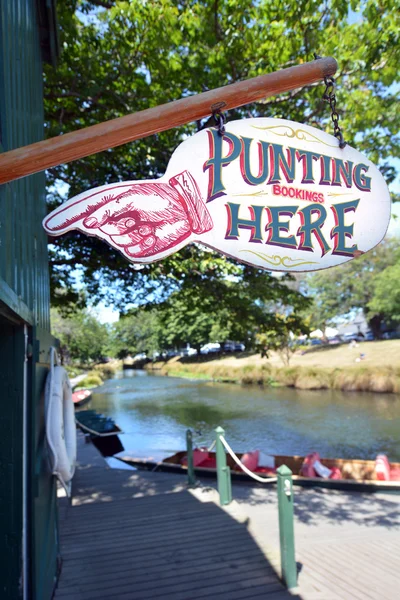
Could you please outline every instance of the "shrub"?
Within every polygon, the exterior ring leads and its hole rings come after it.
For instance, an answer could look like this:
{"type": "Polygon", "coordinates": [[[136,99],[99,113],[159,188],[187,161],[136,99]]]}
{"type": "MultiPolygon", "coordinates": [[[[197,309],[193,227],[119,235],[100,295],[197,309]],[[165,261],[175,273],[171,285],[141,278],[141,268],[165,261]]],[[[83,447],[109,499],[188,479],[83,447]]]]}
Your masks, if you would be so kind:
{"type": "Polygon", "coordinates": [[[103,384],[103,380],[100,375],[100,374],[94,371],[90,371],[87,375],[83,380],[79,382],[79,387],[82,388],[92,388],[97,387],[103,384]]]}

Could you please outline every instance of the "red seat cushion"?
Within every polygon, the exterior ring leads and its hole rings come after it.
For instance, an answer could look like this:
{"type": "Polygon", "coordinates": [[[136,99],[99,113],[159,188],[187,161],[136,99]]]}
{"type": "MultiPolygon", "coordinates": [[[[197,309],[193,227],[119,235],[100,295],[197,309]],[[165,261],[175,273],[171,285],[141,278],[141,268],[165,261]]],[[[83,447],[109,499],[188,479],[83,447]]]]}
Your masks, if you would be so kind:
{"type": "Polygon", "coordinates": [[[320,460],[320,455],[316,452],[314,452],[306,456],[301,467],[300,471],[300,475],[301,475],[305,477],[317,477],[317,474],[313,466],[316,460],[320,460]]]}
{"type": "MultiPolygon", "coordinates": [[[[257,469],[259,458],[259,452],[260,451],[256,450],[255,451],[246,453],[242,455],[241,459],[240,459],[243,465],[248,469],[253,472],[257,469]]],[[[236,465],[234,469],[241,470],[243,470],[238,466],[240,465],[236,465]]]]}

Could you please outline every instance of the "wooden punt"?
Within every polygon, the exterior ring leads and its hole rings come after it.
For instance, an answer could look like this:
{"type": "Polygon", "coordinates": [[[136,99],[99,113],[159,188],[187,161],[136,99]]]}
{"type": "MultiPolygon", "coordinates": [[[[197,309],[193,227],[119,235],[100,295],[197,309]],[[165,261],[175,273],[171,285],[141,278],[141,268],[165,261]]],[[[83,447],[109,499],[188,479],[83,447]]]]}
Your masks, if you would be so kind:
{"type": "Polygon", "coordinates": [[[92,396],[92,392],[90,390],[84,389],[82,390],[74,391],[72,394],[72,398],[75,408],[80,407],[88,403],[90,400],[92,396]]]}
{"type": "Polygon", "coordinates": [[[119,438],[118,434],[124,433],[120,427],[111,419],[99,414],[93,410],[84,410],[75,413],[75,417],[76,423],[83,433],[88,434],[93,444],[100,452],[104,456],[111,456],[125,450],[119,438]]]}
{"type": "MultiPolygon", "coordinates": [[[[347,491],[374,492],[400,492],[400,480],[382,481],[376,479],[375,466],[375,460],[349,459],[329,459],[321,458],[320,460],[323,465],[331,469],[335,467],[339,468],[343,479],[326,479],[319,477],[304,477],[299,474],[305,457],[298,456],[274,455],[276,468],[282,465],[288,466],[293,471],[293,485],[305,487],[317,487],[347,491]]],[[[144,469],[187,474],[187,467],[181,464],[186,457],[186,451],[180,451],[171,456],[164,458],[159,462],[127,456],[114,457],[135,467],[144,469]]],[[[227,465],[231,467],[232,480],[240,481],[255,482],[236,466],[232,458],[227,454],[227,465]]],[[[216,468],[197,466],[194,471],[198,477],[216,477],[216,468]]],[[[264,474],[261,467],[256,472],[259,476],[272,477],[275,475],[264,474]]],[[[400,463],[391,463],[391,467],[400,473],[400,463]]],[[[215,453],[209,452],[210,459],[215,459],[215,453]]],[[[242,457],[242,453],[237,453],[238,458],[242,457]]]]}

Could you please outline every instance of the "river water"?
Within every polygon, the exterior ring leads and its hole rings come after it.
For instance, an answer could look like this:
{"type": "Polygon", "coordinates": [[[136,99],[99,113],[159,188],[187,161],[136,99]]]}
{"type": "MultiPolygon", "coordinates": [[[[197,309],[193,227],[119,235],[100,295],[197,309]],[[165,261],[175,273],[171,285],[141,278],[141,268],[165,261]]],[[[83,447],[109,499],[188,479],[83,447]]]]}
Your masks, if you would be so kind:
{"type": "Polygon", "coordinates": [[[304,391],[287,388],[260,388],[151,375],[144,371],[132,370],[119,373],[116,378],[108,381],[94,392],[89,407],[112,417],[125,432],[120,438],[128,454],[139,456],[151,456],[157,459],[185,448],[185,434],[187,427],[196,430],[195,445],[209,445],[214,438],[214,429],[220,424],[226,431],[226,438],[237,452],[258,449],[269,454],[293,454],[304,455],[315,450],[323,457],[366,458],[374,459],[378,453],[386,453],[391,461],[400,461],[400,398],[396,395],[334,391],[304,391]]]}

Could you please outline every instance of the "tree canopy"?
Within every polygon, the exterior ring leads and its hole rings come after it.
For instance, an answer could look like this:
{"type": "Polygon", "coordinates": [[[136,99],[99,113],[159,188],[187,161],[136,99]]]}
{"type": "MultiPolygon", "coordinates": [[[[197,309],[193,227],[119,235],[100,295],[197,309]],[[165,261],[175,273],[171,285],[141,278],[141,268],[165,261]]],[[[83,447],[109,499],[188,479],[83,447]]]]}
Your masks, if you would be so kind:
{"type": "Polygon", "coordinates": [[[362,309],[372,331],[379,337],[381,324],[383,320],[395,319],[400,313],[399,296],[397,292],[397,275],[399,271],[400,257],[400,251],[397,241],[388,239],[369,252],[352,261],[325,271],[321,271],[306,278],[305,284],[313,301],[309,309],[309,315],[314,327],[324,328],[329,321],[354,309],[362,309]]]}
{"type": "Polygon", "coordinates": [[[51,309],[52,332],[60,341],[62,355],[67,362],[71,359],[86,364],[90,362],[97,362],[107,355],[109,351],[110,337],[110,333],[107,325],[101,324],[95,315],[86,310],[75,311],[72,315],[62,317],[56,309],[51,309]]]}
{"type": "MultiPolygon", "coordinates": [[[[47,137],[54,136],[220,86],[311,60],[314,53],[335,56],[339,64],[337,97],[340,121],[346,140],[378,164],[390,183],[396,174],[389,159],[400,156],[399,134],[400,116],[396,108],[396,85],[400,55],[399,32],[400,0],[327,1],[313,0],[184,0],[170,0],[64,0],[58,7],[63,52],[57,69],[45,67],[45,112],[47,137]]],[[[73,286],[78,272],[92,301],[103,299],[123,309],[135,302],[159,302],[178,290],[188,280],[201,287],[208,281],[223,281],[231,275],[247,284],[250,270],[232,261],[193,245],[158,263],[141,267],[132,266],[119,253],[98,240],[75,232],[58,238],[50,247],[50,258],[53,301],[61,306],[79,297],[73,286]]],[[[61,184],[66,183],[71,196],[95,186],[117,181],[156,178],[163,174],[172,151],[185,138],[211,122],[203,120],[50,169],[48,173],[49,208],[54,208],[66,193],[61,184]]],[[[230,111],[229,120],[251,116],[283,117],[332,131],[329,109],[322,100],[323,82],[230,111]]],[[[265,274],[267,285],[284,293],[277,279],[265,274]]]]}

